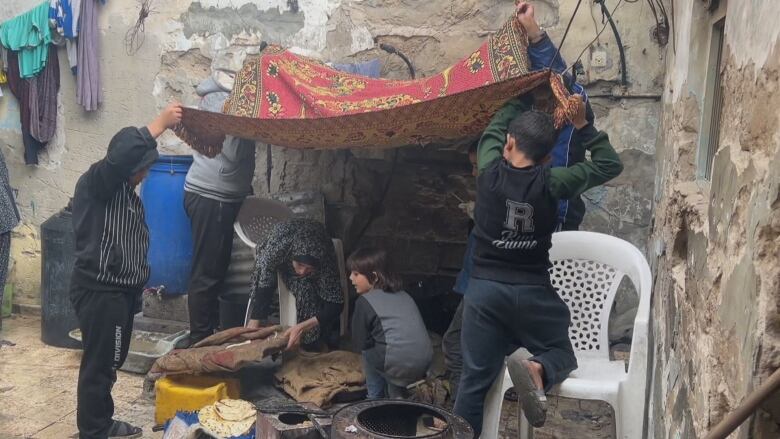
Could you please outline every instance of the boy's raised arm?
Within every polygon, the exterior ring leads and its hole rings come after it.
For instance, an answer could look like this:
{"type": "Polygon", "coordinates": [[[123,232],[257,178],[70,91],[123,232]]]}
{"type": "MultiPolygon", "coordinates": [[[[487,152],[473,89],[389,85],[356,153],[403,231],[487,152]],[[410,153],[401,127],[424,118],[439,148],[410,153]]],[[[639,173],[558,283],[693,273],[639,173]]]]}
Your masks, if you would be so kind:
{"type": "Polygon", "coordinates": [[[478,170],[481,171],[489,165],[493,161],[503,156],[503,151],[506,141],[507,131],[509,123],[521,112],[530,109],[529,105],[525,103],[518,97],[507,102],[493,117],[481,137],[479,142],[477,154],[477,160],[478,170]]]}
{"type": "Polygon", "coordinates": [[[167,129],[173,127],[181,121],[182,111],[181,105],[177,103],[171,103],[151,122],[145,128],[127,127],[120,130],[111,140],[106,157],[92,166],[86,173],[90,192],[97,198],[106,200],[110,198],[118,187],[132,175],[133,171],[147,151],[156,149],[157,145],[156,139],[167,129]]]}
{"type": "Polygon", "coordinates": [[[535,8],[530,2],[522,1],[517,3],[516,9],[518,19],[526,31],[529,39],[528,54],[531,65],[531,70],[535,71],[551,67],[552,70],[559,73],[565,71],[567,67],[565,62],[555,46],[547,35],[539,26],[535,18],[535,8]]]}
{"type": "Polygon", "coordinates": [[[623,171],[623,166],[619,156],[610,143],[606,133],[597,131],[592,125],[588,123],[585,114],[585,105],[580,96],[580,102],[579,111],[572,121],[577,129],[575,134],[580,137],[585,148],[591,151],[591,159],[567,168],[563,167],[554,168],[550,169],[550,195],[560,199],[570,199],[593,187],[600,185],[618,176],[623,171]]]}

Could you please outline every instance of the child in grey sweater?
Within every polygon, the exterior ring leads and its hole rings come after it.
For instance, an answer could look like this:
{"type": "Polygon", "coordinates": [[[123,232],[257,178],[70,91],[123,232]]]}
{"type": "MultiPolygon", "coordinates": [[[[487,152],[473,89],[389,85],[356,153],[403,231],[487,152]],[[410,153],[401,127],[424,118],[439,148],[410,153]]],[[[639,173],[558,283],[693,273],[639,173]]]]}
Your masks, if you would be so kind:
{"type": "Polygon", "coordinates": [[[432,359],[432,346],[423,320],[413,299],[401,289],[400,281],[387,270],[386,251],[367,248],[355,251],[348,259],[347,264],[350,271],[350,279],[358,294],[352,321],[352,336],[355,349],[362,353],[369,399],[389,398],[402,398],[406,396],[405,387],[424,377],[432,359]]]}

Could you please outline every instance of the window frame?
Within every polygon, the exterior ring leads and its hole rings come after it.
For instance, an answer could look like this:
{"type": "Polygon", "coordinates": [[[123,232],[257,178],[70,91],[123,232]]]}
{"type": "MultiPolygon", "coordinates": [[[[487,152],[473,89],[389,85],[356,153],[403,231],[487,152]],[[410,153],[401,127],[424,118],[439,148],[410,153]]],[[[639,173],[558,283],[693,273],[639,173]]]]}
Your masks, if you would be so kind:
{"type": "Polygon", "coordinates": [[[725,7],[721,6],[721,11],[711,19],[710,28],[709,48],[705,81],[704,96],[701,115],[699,135],[696,157],[696,179],[705,182],[712,182],[713,161],[720,145],[720,133],[723,98],[723,87],[722,80],[724,71],[723,66],[723,55],[725,43],[725,7]]]}

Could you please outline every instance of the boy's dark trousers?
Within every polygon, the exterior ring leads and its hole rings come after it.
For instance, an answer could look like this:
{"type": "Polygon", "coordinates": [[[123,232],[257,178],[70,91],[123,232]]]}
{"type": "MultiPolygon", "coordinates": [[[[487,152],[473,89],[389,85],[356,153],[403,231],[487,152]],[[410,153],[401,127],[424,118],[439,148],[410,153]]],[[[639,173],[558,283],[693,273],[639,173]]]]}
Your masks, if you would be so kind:
{"type": "Polygon", "coordinates": [[[185,192],[185,210],[190,219],[193,243],[193,252],[192,265],[188,290],[188,302],[190,325],[190,342],[195,343],[213,334],[219,326],[219,296],[230,262],[233,240],[233,226],[242,203],[234,203],[222,202],[189,192],[185,192]]]}
{"type": "Polygon", "coordinates": [[[77,422],[80,439],[106,439],[113,421],[114,407],[111,391],[116,378],[116,370],[120,368],[127,357],[133,325],[134,312],[140,291],[135,289],[124,291],[98,291],[86,289],[76,285],[71,285],[71,300],[74,306],[82,335],[83,352],[80,367],[77,392],[77,422]]]}
{"type": "Polygon", "coordinates": [[[467,293],[464,297],[464,305],[461,343],[463,358],[463,369],[454,411],[468,421],[475,430],[475,438],[481,434],[484,400],[490,387],[498,376],[503,362],[510,349],[520,346],[526,348],[534,357],[530,358],[544,367],[544,384],[546,392],[553,385],[562,381],[578,366],[568,334],[570,319],[569,309],[551,285],[532,285],[510,284],[474,278],[469,282],[467,293]]]}

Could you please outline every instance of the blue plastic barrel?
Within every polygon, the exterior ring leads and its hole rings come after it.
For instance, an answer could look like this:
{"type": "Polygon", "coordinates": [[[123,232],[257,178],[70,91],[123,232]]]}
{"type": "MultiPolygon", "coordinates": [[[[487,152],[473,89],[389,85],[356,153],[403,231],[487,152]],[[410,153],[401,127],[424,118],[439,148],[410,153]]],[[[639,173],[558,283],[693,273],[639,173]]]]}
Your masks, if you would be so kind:
{"type": "Polygon", "coordinates": [[[151,287],[165,286],[165,294],[186,294],[190,273],[192,257],[192,242],[190,221],[184,209],[184,184],[186,175],[193,161],[192,156],[179,156],[163,155],[153,164],[147,177],[144,181],[140,191],[150,235],[150,243],[148,256],[150,267],[150,277],[147,285],[151,287]]]}

